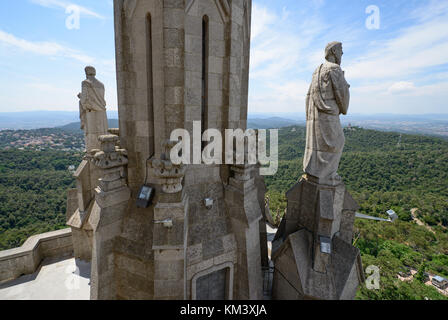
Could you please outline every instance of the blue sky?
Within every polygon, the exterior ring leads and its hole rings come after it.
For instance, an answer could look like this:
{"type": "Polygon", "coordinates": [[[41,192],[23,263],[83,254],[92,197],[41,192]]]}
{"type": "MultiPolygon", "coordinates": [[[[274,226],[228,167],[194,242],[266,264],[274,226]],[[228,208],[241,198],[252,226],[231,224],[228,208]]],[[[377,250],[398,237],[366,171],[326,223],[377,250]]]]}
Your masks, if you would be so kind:
{"type": "MultiPolygon", "coordinates": [[[[350,112],[367,114],[382,113],[416,114],[421,113],[448,113],[448,0],[435,0],[253,0],[251,59],[249,105],[249,112],[304,112],[305,97],[313,71],[323,60],[323,50],[327,42],[336,40],[344,43],[344,56],[342,66],[351,85],[351,101],[350,112]],[[366,20],[373,12],[366,13],[366,8],[373,5],[379,9],[379,29],[366,28],[366,20]]],[[[78,110],[78,101],[76,95],[80,89],[80,83],[84,78],[83,66],[91,64],[97,68],[98,78],[106,85],[106,98],[109,110],[117,109],[116,93],[114,39],[112,0],[0,0],[0,112],[38,110],[78,110]],[[81,8],[79,29],[68,29],[65,22],[70,15],[65,10],[74,4],[81,8]]]]}

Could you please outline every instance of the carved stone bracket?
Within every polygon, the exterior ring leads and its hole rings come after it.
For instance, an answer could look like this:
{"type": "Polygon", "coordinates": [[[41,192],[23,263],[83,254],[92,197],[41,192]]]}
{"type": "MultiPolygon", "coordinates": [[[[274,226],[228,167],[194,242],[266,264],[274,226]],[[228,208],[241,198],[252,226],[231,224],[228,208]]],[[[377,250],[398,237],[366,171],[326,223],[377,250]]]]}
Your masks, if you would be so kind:
{"type": "Polygon", "coordinates": [[[127,155],[127,151],[116,146],[119,139],[119,137],[115,135],[103,135],[98,138],[101,143],[101,150],[92,150],[95,152],[92,160],[94,165],[102,169],[108,169],[116,167],[125,166],[128,162],[127,155]]]}
{"type": "Polygon", "coordinates": [[[150,160],[150,166],[154,176],[161,182],[163,192],[172,194],[182,191],[182,182],[185,175],[186,167],[182,164],[173,164],[170,158],[170,154],[171,150],[177,143],[177,141],[172,141],[168,140],[163,143],[163,149],[166,151],[162,154],[161,159],[154,159],[150,160]]]}
{"type": "Polygon", "coordinates": [[[233,178],[239,181],[246,181],[250,180],[252,171],[255,167],[254,165],[244,164],[240,165],[231,165],[230,167],[231,171],[233,174],[233,178]]]}

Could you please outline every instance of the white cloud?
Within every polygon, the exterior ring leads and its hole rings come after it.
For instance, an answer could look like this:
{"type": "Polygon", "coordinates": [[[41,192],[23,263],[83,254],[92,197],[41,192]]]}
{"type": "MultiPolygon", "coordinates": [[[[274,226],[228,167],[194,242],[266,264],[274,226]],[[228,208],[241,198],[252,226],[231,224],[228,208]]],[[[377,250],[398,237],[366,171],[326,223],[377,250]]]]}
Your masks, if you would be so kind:
{"type": "Polygon", "coordinates": [[[60,0],[29,0],[33,3],[44,7],[51,8],[59,8],[65,10],[70,7],[76,6],[79,10],[80,13],[84,15],[94,17],[100,19],[106,19],[101,15],[85,7],[73,3],[60,0]]]}
{"type": "Polygon", "coordinates": [[[310,49],[314,44],[313,40],[327,28],[326,23],[321,20],[319,16],[309,14],[298,19],[297,12],[293,12],[284,7],[278,12],[254,3],[252,15],[252,32],[250,78],[249,107],[251,111],[264,112],[272,112],[274,107],[276,112],[286,112],[292,108],[304,108],[304,101],[308,87],[307,81],[311,78],[311,74],[307,77],[306,81],[301,78],[301,72],[305,71],[309,72],[319,64],[310,64],[309,61],[322,61],[322,49],[318,54],[316,49],[310,49]]]}
{"type": "Polygon", "coordinates": [[[276,19],[276,16],[270,13],[266,7],[261,7],[255,3],[254,2],[252,9],[252,14],[251,37],[253,42],[262,32],[266,30],[269,25],[273,23],[276,19]]]}
{"type": "Polygon", "coordinates": [[[352,95],[351,108],[352,112],[363,113],[389,112],[394,113],[435,113],[446,112],[445,108],[448,97],[448,74],[442,66],[448,64],[448,3],[443,4],[432,2],[427,6],[414,11],[407,17],[411,25],[398,31],[394,37],[366,45],[366,53],[359,60],[348,62],[346,75],[349,81],[355,83],[351,88],[352,95]]]}
{"type": "Polygon", "coordinates": [[[430,0],[430,2],[423,7],[416,8],[416,9],[411,12],[409,16],[410,18],[414,18],[420,21],[421,22],[427,21],[435,18],[436,17],[446,14],[446,13],[448,9],[448,2],[444,1],[436,0],[430,0]]]}
{"type": "Polygon", "coordinates": [[[324,6],[325,2],[325,0],[311,0],[312,5],[316,8],[322,8],[320,7],[324,6]]]}
{"type": "Polygon", "coordinates": [[[394,94],[406,93],[411,92],[416,90],[415,86],[413,82],[401,81],[395,83],[389,87],[388,92],[394,94]]]}
{"type": "Polygon", "coordinates": [[[82,53],[54,42],[33,42],[23,39],[17,37],[13,35],[0,30],[0,43],[20,49],[29,52],[36,54],[52,57],[63,57],[72,59],[76,60],[85,64],[90,64],[94,62],[94,59],[82,53]]]}
{"type": "Polygon", "coordinates": [[[352,79],[395,79],[416,74],[423,71],[427,68],[443,65],[448,63],[448,6],[445,6],[445,13],[428,21],[425,17],[425,22],[403,29],[397,37],[381,42],[378,41],[368,47],[369,52],[357,61],[350,63],[347,68],[347,72],[352,79]]]}
{"type": "Polygon", "coordinates": [[[394,94],[388,91],[388,87],[390,87],[391,83],[375,86],[369,86],[353,89],[352,94],[351,105],[349,111],[351,113],[369,113],[367,114],[382,113],[419,114],[424,113],[446,113],[446,101],[448,101],[448,82],[434,84],[417,87],[411,91],[400,94],[394,94]]]}
{"type": "Polygon", "coordinates": [[[281,77],[284,79],[284,73],[289,72],[293,69],[299,71],[310,68],[306,63],[309,58],[309,49],[316,37],[325,31],[328,25],[317,16],[312,14],[299,19],[291,14],[285,6],[279,15],[267,8],[254,4],[252,16],[251,66],[251,78],[257,80],[263,80],[263,78],[281,77]]]}

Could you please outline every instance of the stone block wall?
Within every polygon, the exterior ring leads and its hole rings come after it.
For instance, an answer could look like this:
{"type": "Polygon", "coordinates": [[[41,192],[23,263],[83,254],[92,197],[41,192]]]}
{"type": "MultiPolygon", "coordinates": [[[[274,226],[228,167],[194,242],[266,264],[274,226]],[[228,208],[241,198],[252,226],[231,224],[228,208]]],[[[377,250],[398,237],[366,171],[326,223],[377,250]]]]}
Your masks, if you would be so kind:
{"type": "Polygon", "coordinates": [[[31,274],[35,272],[43,259],[48,258],[61,257],[69,257],[73,256],[73,249],[71,228],[59,230],[37,235],[30,237],[21,247],[4,251],[0,251],[0,282],[14,279],[19,277],[22,275],[31,274]]]}
{"type": "MultiPolygon", "coordinates": [[[[194,288],[198,275],[207,276],[208,272],[226,264],[236,265],[238,258],[238,250],[250,249],[258,255],[253,262],[251,253],[240,257],[251,265],[259,265],[261,270],[259,239],[260,228],[259,219],[251,227],[247,235],[245,230],[233,230],[225,197],[225,187],[228,183],[229,165],[187,165],[182,191],[188,200],[188,208],[183,229],[175,220],[172,230],[165,234],[163,225],[154,225],[153,220],[160,220],[160,204],[165,202],[160,180],[151,173],[150,166],[153,159],[160,159],[163,152],[162,142],[168,140],[173,129],[184,128],[188,130],[193,142],[193,122],[205,119],[205,128],[214,128],[223,131],[228,128],[246,128],[251,0],[114,0],[119,115],[121,147],[128,151],[127,182],[131,192],[131,199],[123,219],[122,230],[115,244],[115,276],[118,299],[141,298],[180,298],[180,292],[188,299],[195,299],[194,288]],[[155,198],[149,208],[136,208],[135,203],[138,189],[144,184],[148,184],[155,188],[155,198]],[[203,56],[203,24],[204,18],[208,26],[207,38],[208,48],[205,63],[203,56]],[[241,231],[250,239],[238,249],[234,233],[241,231]],[[206,198],[213,199],[213,206],[207,209],[203,203],[206,198]],[[203,91],[203,64],[206,65],[206,89],[203,91]],[[206,113],[203,115],[203,95],[206,102],[206,113]],[[161,272],[160,268],[167,268],[167,274],[161,272]],[[173,246],[162,249],[161,244],[173,246]],[[184,239],[185,248],[179,247],[184,239]],[[147,28],[149,16],[151,28],[147,28]],[[186,270],[180,271],[181,266],[186,270]]],[[[235,276],[237,268],[231,267],[228,278],[235,276]]],[[[233,284],[229,296],[234,297],[233,284]]]]}
{"type": "MultiPolygon", "coordinates": [[[[128,169],[128,182],[133,194],[137,191],[145,175],[147,159],[154,155],[159,157],[162,151],[160,142],[165,140],[165,77],[170,84],[184,80],[181,78],[172,76],[176,74],[171,70],[165,69],[164,34],[168,32],[165,28],[164,4],[166,1],[159,0],[149,1],[127,1],[120,0],[114,1],[116,56],[120,133],[120,145],[128,151],[129,158],[128,169]],[[147,44],[152,42],[152,51],[147,44]],[[151,28],[148,27],[148,21],[151,21],[151,28]]],[[[170,12],[176,8],[169,8],[170,12]]],[[[177,74],[182,76],[183,72],[177,74]]]]}

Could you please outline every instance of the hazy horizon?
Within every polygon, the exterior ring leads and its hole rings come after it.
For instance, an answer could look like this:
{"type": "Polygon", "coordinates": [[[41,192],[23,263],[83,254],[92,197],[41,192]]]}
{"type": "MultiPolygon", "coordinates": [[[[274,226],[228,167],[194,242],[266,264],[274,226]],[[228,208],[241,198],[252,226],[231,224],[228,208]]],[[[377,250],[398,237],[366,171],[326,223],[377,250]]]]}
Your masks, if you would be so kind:
{"type": "MultiPolygon", "coordinates": [[[[364,116],[375,115],[383,115],[381,114],[388,115],[448,115],[448,109],[447,112],[442,112],[434,113],[430,112],[424,113],[399,113],[389,112],[367,113],[351,113],[347,115],[366,115],[364,116]]],[[[41,109],[29,109],[31,110],[19,111],[0,111],[0,114],[17,113],[25,113],[44,112],[65,113],[63,112],[70,113],[79,113],[79,110],[71,110],[59,109],[55,110],[41,109]]],[[[274,112],[268,111],[270,112],[264,112],[250,111],[249,114],[279,114],[306,113],[304,112],[274,112]]],[[[118,112],[118,109],[107,109],[107,112],[118,112]]],[[[341,115],[341,117],[347,116],[345,115],[341,115]]]]}
{"type": "MultiPolygon", "coordinates": [[[[323,60],[325,44],[335,40],[343,42],[344,52],[342,67],[351,86],[351,98],[350,114],[445,114],[448,97],[448,1],[424,0],[415,1],[401,0],[354,1],[350,0],[253,0],[252,13],[249,100],[249,113],[270,113],[273,105],[278,113],[304,112],[306,95],[313,71],[323,60]]],[[[78,111],[78,94],[86,65],[95,65],[99,79],[105,84],[107,101],[110,110],[117,110],[113,8],[111,0],[17,0],[0,2],[0,86],[4,90],[0,97],[0,111],[60,110],[63,105],[66,111],[78,111]],[[79,28],[69,28],[66,23],[69,16],[65,11],[69,5],[77,5],[81,10],[79,28]]]]}
{"type": "MultiPolygon", "coordinates": [[[[341,118],[351,116],[378,116],[385,115],[418,116],[435,116],[439,115],[448,116],[448,109],[447,112],[429,113],[401,113],[389,112],[367,113],[350,113],[346,115],[341,115],[341,118]]],[[[35,109],[31,109],[24,111],[0,111],[0,114],[24,114],[44,112],[49,113],[68,113],[79,114],[79,110],[57,110],[35,109]]],[[[249,111],[248,115],[285,115],[296,114],[305,115],[305,111],[301,112],[265,112],[249,111]]],[[[118,109],[107,109],[107,113],[118,113],[118,109]]]]}

